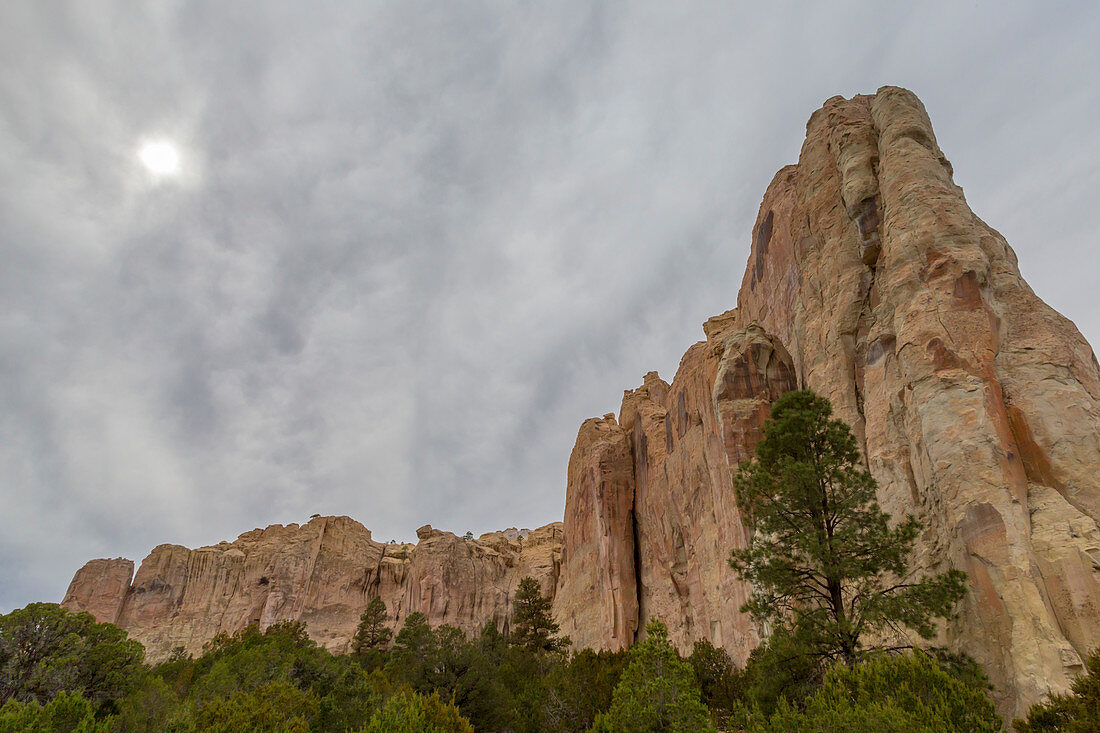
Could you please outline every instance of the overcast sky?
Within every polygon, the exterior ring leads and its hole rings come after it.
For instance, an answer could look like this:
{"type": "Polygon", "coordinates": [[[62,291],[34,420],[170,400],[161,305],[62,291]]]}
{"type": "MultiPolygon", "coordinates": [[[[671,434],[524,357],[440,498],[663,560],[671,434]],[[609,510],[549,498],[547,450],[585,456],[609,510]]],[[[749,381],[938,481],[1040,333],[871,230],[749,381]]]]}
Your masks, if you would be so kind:
{"type": "Polygon", "coordinates": [[[1100,225],[1100,6],[1094,3],[892,3],[490,2],[176,2],[5,0],[0,10],[0,610],[61,597],[74,571],[89,558],[123,556],[140,561],[156,543],[210,544],[271,523],[305,522],[312,513],[351,515],[383,541],[410,539],[424,522],[459,533],[544,524],[562,518],[568,456],[582,419],[617,410],[623,392],[655,368],[668,380],[705,319],[734,305],[760,197],[777,168],[796,160],[807,118],[825,99],[900,84],[920,95],[973,209],[1008,238],[1036,292],[1100,343],[1098,236],[1100,225]],[[152,175],[137,154],[150,139],[178,146],[179,175],[152,175]]]}

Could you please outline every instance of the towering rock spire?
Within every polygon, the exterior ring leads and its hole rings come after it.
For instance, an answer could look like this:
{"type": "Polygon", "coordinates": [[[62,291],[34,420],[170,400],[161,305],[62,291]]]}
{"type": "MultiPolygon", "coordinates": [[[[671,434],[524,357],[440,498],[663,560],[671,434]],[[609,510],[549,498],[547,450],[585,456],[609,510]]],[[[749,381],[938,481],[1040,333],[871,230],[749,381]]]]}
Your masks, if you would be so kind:
{"type": "MultiPolygon", "coordinates": [[[[729,549],[742,546],[747,535],[734,501],[730,471],[752,452],[768,407],[783,390],[809,387],[832,400],[837,415],[853,425],[885,509],[897,517],[915,513],[925,526],[914,561],[929,572],[957,566],[970,574],[970,592],[958,618],[945,626],[942,642],[973,655],[991,675],[1002,712],[1019,713],[1050,690],[1064,689],[1086,651],[1100,643],[1100,374],[1093,351],[1072,324],[1040,300],[1021,277],[1015,255],[1003,238],[970,211],[920,101],[908,90],[885,86],[874,95],[831,99],[811,116],[798,163],[779,170],[764,196],[735,309],[706,323],[707,340],[689,348],[670,386],[649,374],[641,389],[627,393],[619,421],[629,436],[634,460],[634,523],[639,629],[654,615],[668,623],[671,638],[684,650],[705,637],[743,660],[759,633],[736,609],[749,592],[724,565],[729,549]]],[[[566,532],[565,555],[583,566],[587,544],[566,532]]],[[[569,484],[565,527],[578,508],[579,487],[569,484]]],[[[556,601],[562,615],[580,601],[562,587],[556,601]]]]}

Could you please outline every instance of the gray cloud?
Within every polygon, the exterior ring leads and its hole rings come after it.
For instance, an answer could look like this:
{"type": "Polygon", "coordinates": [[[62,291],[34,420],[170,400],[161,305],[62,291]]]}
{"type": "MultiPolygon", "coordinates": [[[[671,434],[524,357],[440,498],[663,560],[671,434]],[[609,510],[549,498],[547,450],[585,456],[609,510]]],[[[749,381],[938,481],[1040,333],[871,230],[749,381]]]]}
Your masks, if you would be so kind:
{"type": "Polygon", "coordinates": [[[1094,293],[1100,145],[1096,138],[1099,11],[1090,4],[945,3],[918,8],[876,3],[555,3],[550,5],[428,2],[352,3],[16,2],[0,6],[0,517],[0,610],[61,595],[73,571],[91,557],[124,555],[139,560],[157,542],[205,545],[272,522],[304,521],[312,512],[352,514],[382,539],[407,538],[425,521],[460,532],[542,524],[562,516],[566,462],[581,419],[617,409],[620,393],[652,368],[669,377],[704,319],[733,306],[759,198],[777,168],[796,159],[807,117],[827,98],[899,83],[920,94],[974,209],[1012,242],[1032,287],[1097,342],[1100,326],[1094,293]],[[180,179],[153,182],[136,161],[140,141],[159,136],[177,141],[184,159],[180,179]]]}

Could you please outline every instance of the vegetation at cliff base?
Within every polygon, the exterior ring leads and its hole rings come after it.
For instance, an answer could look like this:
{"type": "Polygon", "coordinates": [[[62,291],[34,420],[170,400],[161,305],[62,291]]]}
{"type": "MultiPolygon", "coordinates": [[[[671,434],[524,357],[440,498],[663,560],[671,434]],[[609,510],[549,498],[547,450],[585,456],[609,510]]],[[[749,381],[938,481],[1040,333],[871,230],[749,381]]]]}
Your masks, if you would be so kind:
{"type": "Polygon", "coordinates": [[[22,703],[48,703],[62,692],[80,694],[98,714],[115,713],[118,701],[131,690],[140,672],[144,651],[140,644],[127,638],[125,632],[110,624],[97,623],[90,613],[72,613],[54,604],[34,603],[0,617],[0,701],[13,700],[22,703]]]}
{"type": "Polygon", "coordinates": [[[559,651],[569,646],[571,639],[559,635],[559,625],[552,619],[550,598],[541,594],[537,581],[530,577],[525,577],[520,582],[513,603],[512,631],[511,636],[513,643],[520,645],[532,651],[559,651]]]}

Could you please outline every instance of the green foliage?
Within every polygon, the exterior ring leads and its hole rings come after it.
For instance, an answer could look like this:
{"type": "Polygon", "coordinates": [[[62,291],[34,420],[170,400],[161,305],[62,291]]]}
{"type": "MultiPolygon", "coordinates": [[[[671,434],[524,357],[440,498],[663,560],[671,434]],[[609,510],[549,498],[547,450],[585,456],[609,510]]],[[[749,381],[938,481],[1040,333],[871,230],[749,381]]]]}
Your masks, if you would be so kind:
{"type": "Polygon", "coordinates": [[[47,703],[63,690],[76,691],[100,713],[110,712],[119,698],[126,694],[140,675],[143,649],[139,643],[128,639],[125,632],[110,624],[97,623],[91,614],[71,612],[56,604],[34,603],[0,617],[0,702],[12,699],[23,702],[47,703]]]}
{"type": "Polygon", "coordinates": [[[473,733],[474,729],[453,704],[443,702],[436,692],[427,697],[408,691],[404,691],[390,697],[382,708],[373,715],[363,733],[473,733]]]}
{"type": "Polygon", "coordinates": [[[78,692],[59,691],[46,705],[40,705],[35,701],[25,704],[12,698],[0,708],[0,733],[106,733],[111,730],[109,721],[96,721],[95,706],[78,692]]]}
{"type": "Polygon", "coordinates": [[[629,662],[629,653],[624,651],[613,652],[584,649],[574,653],[565,664],[556,665],[547,679],[538,730],[555,733],[587,730],[594,724],[596,717],[610,707],[613,692],[629,662]]]}
{"type": "Polygon", "coordinates": [[[876,655],[852,667],[838,662],[825,676],[821,688],[806,700],[803,709],[796,709],[782,699],[776,712],[769,717],[761,715],[750,719],[749,730],[755,733],[831,733],[835,731],[850,731],[854,733],[884,733],[894,731],[908,733],[994,733],[1001,730],[1001,722],[983,686],[965,682],[941,667],[932,656],[921,651],[902,656],[876,655]]]}
{"type": "Polygon", "coordinates": [[[1019,733],[1088,733],[1100,731],[1100,648],[1096,648],[1085,661],[1086,671],[1071,683],[1071,691],[1067,694],[1054,694],[1047,700],[1032,706],[1025,719],[1014,720],[1014,728],[1019,733]]]}
{"type": "Polygon", "coordinates": [[[228,698],[215,698],[203,704],[198,713],[195,730],[204,733],[235,733],[239,731],[253,731],[257,733],[302,733],[310,730],[308,721],[317,714],[319,706],[316,697],[286,682],[279,681],[263,684],[251,692],[238,691],[228,698]]]}
{"type": "Polygon", "coordinates": [[[561,629],[551,616],[551,602],[549,598],[542,596],[537,581],[530,577],[524,577],[520,582],[514,599],[511,635],[512,643],[523,646],[533,651],[560,651],[570,644],[568,637],[555,637],[561,629]]]}
{"type": "Polygon", "coordinates": [[[697,640],[694,645],[692,653],[687,660],[693,671],[701,693],[701,698],[717,720],[725,722],[742,707],[745,698],[748,679],[744,671],[736,669],[726,651],[716,647],[708,640],[697,640]]]}
{"type": "Polygon", "coordinates": [[[732,551],[730,564],[755,590],[743,609],[759,621],[777,626],[788,625],[803,654],[824,659],[842,659],[851,663],[862,657],[866,638],[911,630],[928,639],[935,633],[935,619],[947,617],[966,591],[965,574],[955,570],[918,580],[913,577],[907,563],[920,526],[912,516],[891,529],[889,516],[877,505],[875,481],[862,465],[856,439],[845,422],[830,419],[831,404],[808,390],[785,394],[775,403],[754,459],[740,468],[736,481],[739,502],[750,512],[756,533],[748,549],[732,551]]]}
{"type": "Polygon", "coordinates": [[[352,643],[353,652],[358,655],[364,656],[372,652],[381,652],[391,640],[392,632],[386,625],[388,616],[385,604],[381,597],[376,596],[370,602],[362,614],[352,643]]]}
{"type": "Polygon", "coordinates": [[[159,676],[145,674],[129,695],[120,702],[116,723],[119,729],[132,733],[158,733],[171,729],[171,721],[180,701],[174,690],[159,676]]]}
{"type": "Polygon", "coordinates": [[[745,702],[753,711],[768,715],[772,714],[781,700],[797,704],[811,695],[818,688],[827,669],[820,658],[802,653],[807,643],[797,638],[791,631],[779,626],[768,639],[751,653],[745,671],[747,685],[745,702]]]}
{"type": "Polygon", "coordinates": [[[292,725],[313,730],[348,730],[363,726],[393,688],[380,672],[368,672],[350,657],[334,657],[308,638],[303,624],[295,622],[275,623],[262,633],[253,625],[233,635],[220,634],[206,646],[206,653],[195,661],[177,656],[154,668],[151,676],[163,684],[155,689],[133,693],[153,695],[153,703],[134,703],[133,717],[125,700],[119,717],[130,725],[122,730],[158,730],[154,727],[142,728],[137,713],[142,708],[163,706],[157,720],[167,721],[161,730],[220,730],[247,723],[259,730],[285,730],[276,726],[292,725]],[[279,719],[280,712],[293,708],[294,714],[279,719]]]}
{"type": "MultiPolygon", "coordinates": [[[[895,669],[889,659],[832,671],[823,683],[816,659],[796,655],[802,643],[783,628],[751,656],[746,671],[736,670],[725,652],[704,641],[696,644],[688,660],[681,659],[669,642],[666,628],[655,622],[646,629],[650,637],[627,652],[547,653],[545,646],[510,643],[491,622],[472,640],[450,625],[431,628],[423,614],[410,614],[397,636],[384,669],[366,669],[360,655],[334,656],[311,641],[302,623],[288,622],[216,636],[196,660],[178,650],[156,667],[131,666],[123,697],[96,700],[82,692],[109,687],[85,682],[108,679],[119,670],[115,654],[103,653],[96,643],[133,645],[114,627],[98,628],[86,614],[68,614],[46,604],[32,613],[4,619],[8,644],[3,661],[9,671],[21,669],[13,639],[29,638],[37,659],[64,659],[70,670],[39,664],[50,673],[25,678],[50,681],[54,690],[47,701],[9,699],[0,709],[0,731],[107,733],[217,733],[240,730],[291,733],[334,731],[509,731],[513,733],[579,733],[583,731],[708,731],[715,720],[723,730],[833,730],[930,730],[942,725],[944,730],[986,730],[988,679],[971,659],[937,650],[907,667],[895,669]],[[29,620],[39,625],[35,634],[16,634],[29,620]]],[[[1029,718],[1027,731],[1089,730],[1090,722],[1066,728],[1070,714],[1092,722],[1084,713],[1097,697],[1094,682],[1081,681],[1077,698],[1059,697],[1029,718]],[[1052,715],[1063,727],[1040,727],[1052,715]]],[[[1100,658],[1093,658],[1089,669],[1100,670],[1100,658]]]]}
{"type": "Polygon", "coordinates": [[[646,625],[647,638],[630,649],[630,663],[614,690],[609,711],[598,715],[590,731],[597,733],[666,733],[712,731],[707,709],[700,699],[700,692],[690,665],[681,659],[669,641],[666,626],[655,620],[646,625]]]}

